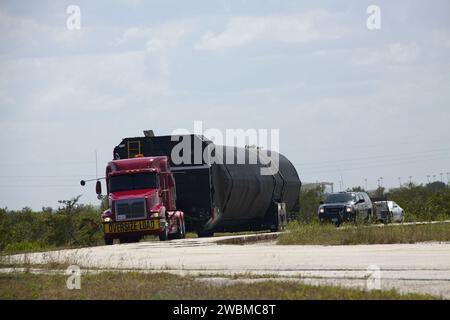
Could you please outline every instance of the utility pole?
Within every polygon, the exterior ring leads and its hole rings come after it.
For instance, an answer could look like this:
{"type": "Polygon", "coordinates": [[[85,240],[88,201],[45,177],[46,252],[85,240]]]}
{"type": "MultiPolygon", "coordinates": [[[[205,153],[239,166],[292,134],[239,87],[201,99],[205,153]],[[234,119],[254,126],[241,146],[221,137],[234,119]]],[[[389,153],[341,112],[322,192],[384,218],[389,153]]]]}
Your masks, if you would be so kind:
{"type": "Polygon", "coordinates": [[[380,187],[383,187],[383,177],[380,177],[380,187]]]}
{"type": "Polygon", "coordinates": [[[401,178],[402,177],[398,177],[399,184],[399,188],[401,188],[402,187],[401,178]]]}
{"type": "Polygon", "coordinates": [[[430,175],[427,175],[428,184],[430,184],[430,175]]]}
{"type": "Polygon", "coordinates": [[[411,189],[412,187],[412,176],[409,176],[409,183],[411,189]]]}
{"type": "Polygon", "coordinates": [[[440,173],[440,176],[441,180],[440,178],[442,184],[443,182],[443,173],[440,173]]]}
{"type": "Polygon", "coordinates": [[[367,178],[364,179],[365,185],[365,191],[368,191],[367,182],[367,178]]]}
{"type": "Polygon", "coordinates": [[[436,180],[436,175],[431,176],[433,177],[433,182],[437,181],[436,180]]]}

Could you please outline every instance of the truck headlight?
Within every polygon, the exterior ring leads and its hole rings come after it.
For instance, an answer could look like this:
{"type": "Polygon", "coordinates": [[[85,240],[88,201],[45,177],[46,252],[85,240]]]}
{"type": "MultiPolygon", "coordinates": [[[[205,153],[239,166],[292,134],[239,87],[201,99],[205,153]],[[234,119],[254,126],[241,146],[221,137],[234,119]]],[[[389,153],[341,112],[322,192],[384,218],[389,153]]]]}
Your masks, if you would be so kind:
{"type": "Polygon", "coordinates": [[[346,212],[349,212],[347,213],[352,212],[352,207],[346,207],[346,212]]]}
{"type": "Polygon", "coordinates": [[[157,212],[151,212],[150,215],[151,218],[158,218],[159,216],[159,212],[155,211],[157,212]]]}
{"type": "Polygon", "coordinates": [[[320,213],[324,213],[324,208],[320,208],[319,211],[320,213]]]}
{"type": "Polygon", "coordinates": [[[105,222],[110,222],[113,220],[109,217],[106,217],[102,220],[105,222]]]}

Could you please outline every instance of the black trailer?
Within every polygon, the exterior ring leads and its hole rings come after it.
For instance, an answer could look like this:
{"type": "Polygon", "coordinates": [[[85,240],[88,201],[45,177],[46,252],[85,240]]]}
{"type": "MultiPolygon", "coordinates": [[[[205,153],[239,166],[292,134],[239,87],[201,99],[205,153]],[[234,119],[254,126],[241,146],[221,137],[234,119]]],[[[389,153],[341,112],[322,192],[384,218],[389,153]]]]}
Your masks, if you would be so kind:
{"type": "MultiPolygon", "coordinates": [[[[178,153],[186,160],[182,163],[175,163],[171,157],[173,148],[180,144],[178,139],[173,141],[172,136],[157,136],[125,138],[119,145],[114,148],[114,159],[132,158],[137,155],[150,156],[168,156],[171,161],[171,171],[175,173],[177,196],[177,207],[186,213],[186,229],[204,235],[209,235],[215,232],[221,232],[270,229],[278,230],[286,223],[286,212],[290,211],[298,201],[301,184],[299,177],[294,167],[287,158],[279,154],[279,169],[277,173],[270,175],[261,175],[261,168],[267,166],[259,161],[251,165],[249,159],[257,149],[251,148],[241,148],[216,145],[211,141],[200,135],[186,135],[178,137],[188,142],[191,147],[187,154],[178,153]],[[201,150],[201,156],[207,147],[212,150],[211,154],[217,161],[194,154],[194,150],[201,150]],[[227,158],[225,163],[220,155],[227,158]],[[228,155],[232,155],[234,159],[229,159],[228,155]]],[[[272,156],[278,155],[273,152],[268,154],[272,156]]]]}

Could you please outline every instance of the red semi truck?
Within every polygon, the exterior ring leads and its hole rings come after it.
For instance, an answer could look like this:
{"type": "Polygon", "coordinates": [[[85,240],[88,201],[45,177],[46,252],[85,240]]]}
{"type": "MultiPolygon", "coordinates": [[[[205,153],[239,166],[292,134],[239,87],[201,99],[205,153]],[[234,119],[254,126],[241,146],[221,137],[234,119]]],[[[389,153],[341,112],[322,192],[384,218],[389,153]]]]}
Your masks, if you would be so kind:
{"type": "MultiPolygon", "coordinates": [[[[106,168],[106,179],[108,207],[102,214],[105,244],[109,245],[113,244],[114,239],[119,239],[121,243],[136,242],[146,235],[158,235],[161,241],[185,237],[185,230],[184,213],[176,209],[176,197],[175,180],[170,169],[168,156],[156,156],[154,157],[138,157],[130,159],[116,160],[109,162],[106,168]]],[[[101,196],[101,183],[97,181],[96,192],[101,196]]]]}

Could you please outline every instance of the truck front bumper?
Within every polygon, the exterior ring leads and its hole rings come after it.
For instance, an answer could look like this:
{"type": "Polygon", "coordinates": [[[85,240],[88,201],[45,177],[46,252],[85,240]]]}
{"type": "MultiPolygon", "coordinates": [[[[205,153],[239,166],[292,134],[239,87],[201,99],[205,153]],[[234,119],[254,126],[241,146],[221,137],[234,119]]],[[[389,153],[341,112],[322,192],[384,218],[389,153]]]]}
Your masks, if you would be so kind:
{"type": "Polygon", "coordinates": [[[319,213],[319,218],[320,222],[331,222],[339,224],[343,222],[347,222],[351,220],[352,216],[355,213],[351,212],[346,212],[345,209],[342,210],[338,212],[327,212],[319,213]]]}
{"type": "Polygon", "coordinates": [[[159,234],[164,228],[166,224],[165,219],[146,219],[144,220],[137,220],[114,222],[109,222],[103,223],[104,235],[108,238],[113,238],[118,235],[124,235],[122,234],[131,235],[140,235],[159,234]]]}

